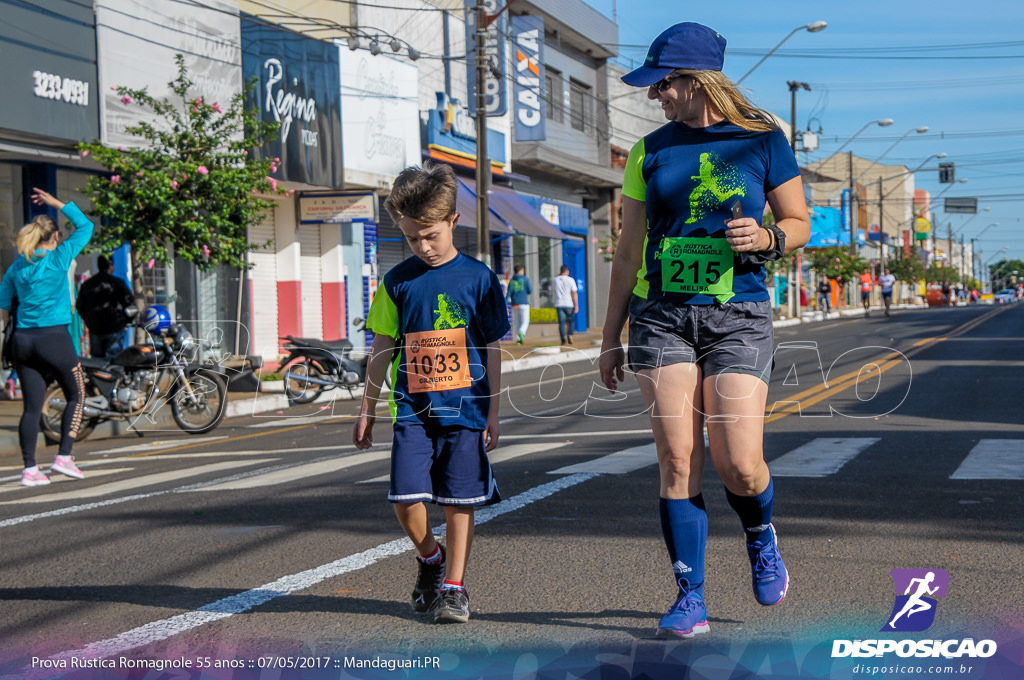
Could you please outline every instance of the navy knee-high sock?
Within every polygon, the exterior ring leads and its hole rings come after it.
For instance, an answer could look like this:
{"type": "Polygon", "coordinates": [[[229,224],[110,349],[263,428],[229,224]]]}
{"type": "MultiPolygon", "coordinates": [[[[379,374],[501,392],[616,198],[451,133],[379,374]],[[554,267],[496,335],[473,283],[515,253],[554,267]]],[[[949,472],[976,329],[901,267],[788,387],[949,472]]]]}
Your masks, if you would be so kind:
{"type": "Polygon", "coordinates": [[[748,544],[759,542],[763,543],[771,538],[769,527],[772,517],[774,490],[773,482],[770,478],[767,488],[760,494],[753,496],[739,496],[725,489],[728,502],[740,518],[748,544]]]}
{"type": "Polygon", "coordinates": [[[708,519],[702,495],[698,495],[688,499],[670,499],[660,498],[660,514],[662,531],[672,564],[676,580],[685,579],[691,587],[703,590],[705,553],[708,533],[708,519]]]}

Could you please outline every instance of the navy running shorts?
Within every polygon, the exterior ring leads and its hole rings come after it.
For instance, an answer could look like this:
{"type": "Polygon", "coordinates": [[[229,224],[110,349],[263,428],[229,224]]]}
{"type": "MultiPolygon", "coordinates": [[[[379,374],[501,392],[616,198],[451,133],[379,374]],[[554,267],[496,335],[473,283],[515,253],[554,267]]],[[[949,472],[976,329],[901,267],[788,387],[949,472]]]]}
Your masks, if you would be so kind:
{"type": "Polygon", "coordinates": [[[486,452],[482,431],[456,426],[428,426],[417,420],[400,420],[395,421],[391,460],[391,482],[388,500],[397,503],[431,502],[441,505],[466,506],[482,506],[498,503],[501,499],[486,452]]]}
{"type": "Polygon", "coordinates": [[[646,300],[634,295],[629,306],[629,341],[628,356],[629,368],[635,372],[680,363],[696,363],[705,377],[726,373],[752,374],[768,384],[773,363],[774,339],[771,305],[769,301],[727,303],[723,305],[686,305],[664,300],[646,300]]]}

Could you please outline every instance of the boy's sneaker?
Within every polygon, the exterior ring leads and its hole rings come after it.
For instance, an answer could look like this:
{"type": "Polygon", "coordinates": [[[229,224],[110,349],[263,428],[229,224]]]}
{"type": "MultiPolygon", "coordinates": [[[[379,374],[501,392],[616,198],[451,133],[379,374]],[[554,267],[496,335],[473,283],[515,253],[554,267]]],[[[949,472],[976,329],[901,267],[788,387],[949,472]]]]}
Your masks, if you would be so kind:
{"type": "Polygon", "coordinates": [[[470,616],[468,593],[464,588],[447,588],[439,591],[433,607],[434,623],[446,623],[451,622],[464,623],[468,621],[470,616]]]}
{"type": "Polygon", "coordinates": [[[37,468],[34,472],[23,471],[20,481],[21,485],[30,487],[47,485],[50,484],[50,480],[42,471],[37,468]]]}
{"type": "Polygon", "coordinates": [[[679,597],[660,621],[656,636],[663,639],[684,638],[691,638],[697,635],[709,632],[709,626],[707,622],[707,611],[700,588],[691,588],[686,580],[681,578],[678,582],[680,589],[679,597]]]}
{"type": "Polygon", "coordinates": [[[756,541],[747,545],[748,556],[750,560],[752,572],[752,584],[755,597],[761,605],[770,606],[780,602],[786,597],[789,581],[789,575],[778,549],[777,537],[773,525],[769,524],[770,538],[762,544],[756,541]]]}
{"type": "Polygon", "coordinates": [[[412,596],[412,608],[419,613],[426,613],[431,609],[438,597],[438,591],[444,582],[446,562],[444,549],[441,545],[441,559],[433,564],[428,564],[421,559],[417,558],[418,568],[418,575],[412,596]]]}
{"type": "Polygon", "coordinates": [[[71,457],[65,458],[57,456],[50,468],[50,472],[58,472],[74,479],[84,479],[84,474],[77,466],[71,457]]]}

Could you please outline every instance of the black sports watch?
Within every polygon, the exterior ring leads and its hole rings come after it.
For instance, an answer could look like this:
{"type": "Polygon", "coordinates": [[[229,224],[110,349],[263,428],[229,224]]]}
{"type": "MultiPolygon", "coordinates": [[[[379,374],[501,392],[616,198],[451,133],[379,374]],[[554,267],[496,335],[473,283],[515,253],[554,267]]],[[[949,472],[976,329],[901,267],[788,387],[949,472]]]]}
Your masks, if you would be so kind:
{"type": "Polygon", "coordinates": [[[748,262],[760,265],[767,262],[781,259],[785,254],[785,245],[786,235],[784,231],[776,225],[767,225],[761,224],[761,228],[767,230],[773,234],[774,247],[770,250],[757,252],[746,253],[748,262]]]}

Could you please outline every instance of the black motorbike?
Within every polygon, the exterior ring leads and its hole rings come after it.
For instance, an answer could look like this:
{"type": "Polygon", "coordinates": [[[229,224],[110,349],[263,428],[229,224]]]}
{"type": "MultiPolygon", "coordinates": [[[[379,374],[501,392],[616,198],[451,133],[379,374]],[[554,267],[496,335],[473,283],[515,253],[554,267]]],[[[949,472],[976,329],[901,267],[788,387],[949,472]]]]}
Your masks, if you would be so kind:
{"type": "MultiPolygon", "coordinates": [[[[369,352],[363,348],[356,349],[349,339],[327,341],[311,338],[300,338],[289,335],[281,338],[287,342],[283,348],[289,353],[282,365],[285,394],[292,403],[303,404],[312,402],[324,391],[339,388],[347,389],[350,395],[358,388],[365,384],[369,352]]],[[[352,323],[356,330],[362,330],[366,323],[361,319],[357,319],[352,323]]]]}
{"type": "MultiPolygon", "coordinates": [[[[212,430],[224,419],[227,403],[226,382],[216,364],[198,364],[199,345],[188,329],[173,323],[166,332],[149,334],[148,342],[131,345],[112,359],[81,358],[85,383],[84,417],[75,441],[84,440],[98,424],[111,420],[125,420],[131,428],[141,435],[135,424],[139,418],[154,415],[164,404],[169,403],[174,421],[187,434],[203,434],[212,430]]],[[[60,441],[61,422],[66,403],[62,388],[54,382],[47,390],[42,416],[42,430],[48,440],[60,441]]]]}

